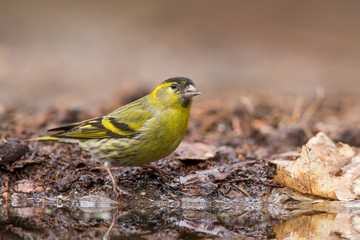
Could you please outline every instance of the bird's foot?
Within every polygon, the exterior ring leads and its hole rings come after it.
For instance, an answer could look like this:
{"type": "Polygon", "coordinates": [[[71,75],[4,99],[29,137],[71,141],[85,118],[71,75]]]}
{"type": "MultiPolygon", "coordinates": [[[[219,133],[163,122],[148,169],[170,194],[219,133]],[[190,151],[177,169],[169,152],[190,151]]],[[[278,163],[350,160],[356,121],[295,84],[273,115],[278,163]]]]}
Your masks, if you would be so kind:
{"type": "Polygon", "coordinates": [[[111,189],[110,188],[112,189],[116,196],[116,197],[123,196],[129,196],[130,194],[126,191],[121,189],[120,187],[116,186],[115,187],[110,185],[105,185],[101,188],[111,189]]]}

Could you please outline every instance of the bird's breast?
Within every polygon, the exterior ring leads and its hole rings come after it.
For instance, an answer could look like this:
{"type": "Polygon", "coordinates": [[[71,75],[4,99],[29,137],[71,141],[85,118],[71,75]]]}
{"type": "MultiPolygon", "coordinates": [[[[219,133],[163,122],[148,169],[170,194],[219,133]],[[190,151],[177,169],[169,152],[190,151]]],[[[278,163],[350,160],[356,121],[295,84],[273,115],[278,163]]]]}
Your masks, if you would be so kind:
{"type": "Polygon", "coordinates": [[[168,155],[172,153],[178,146],[182,140],[186,132],[188,123],[189,115],[189,111],[184,111],[174,110],[170,110],[164,111],[154,117],[147,127],[148,132],[143,134],[144,142],[149,142],[153,146],[149,152],[155,158],[159,159],[168,155]]]}

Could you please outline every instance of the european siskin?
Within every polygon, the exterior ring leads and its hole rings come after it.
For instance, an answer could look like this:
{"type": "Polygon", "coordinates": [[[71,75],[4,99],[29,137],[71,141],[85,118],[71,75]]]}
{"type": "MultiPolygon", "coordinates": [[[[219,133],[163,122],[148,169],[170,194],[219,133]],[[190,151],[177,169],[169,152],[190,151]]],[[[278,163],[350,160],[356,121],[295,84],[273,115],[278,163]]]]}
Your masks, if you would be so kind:
{"type": "Polygon", "coordinates": [[[192,97],[201,94],[194,86],[193,80],[183,77],[176,77],[168,79],[163,82],[151,93],[137,100],[115,110],[107,115],[60,127],[48,130],[49,131],[59,131],[58,133],[48,136],[36,138],[35,140],[55,140],[63,142],[79,144],[81,148],[91,153],[92,159],[103,163],[111,179],[113,186],[115,192],[122,193],[116,182],[111,170],[111,166],[130,166],[143,165],[160,159],[172,153],[178,146],[182,140],[186,132],[192,101],[192,97]]]}

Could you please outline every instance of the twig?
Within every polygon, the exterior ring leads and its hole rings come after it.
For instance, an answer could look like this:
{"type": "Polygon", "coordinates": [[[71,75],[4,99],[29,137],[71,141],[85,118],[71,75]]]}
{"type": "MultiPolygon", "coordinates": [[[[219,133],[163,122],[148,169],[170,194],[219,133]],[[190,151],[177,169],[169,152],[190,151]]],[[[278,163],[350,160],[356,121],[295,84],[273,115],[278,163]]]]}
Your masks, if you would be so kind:
{"type": "Polygon", "coordinates": [[[238,186],[234,184],[230,184],[239,190],[241,192],[247,197],[252,198],[250,195],[251,194],[249,194],[243,189],[241,185],[239,186],[238,186]]]}
{"type": "Polygon", "coordinates": [[[248,178],[241,178],[239,179],[233,179],[227,182],[230,182],[228,183],[239,182],[243,182],[244,180],[244,182],[248,181],[252,181],[252,179],[248,178]]]}
{"type": "Polygon", "coordinates": [[[276,188],[285,188],[283,186],[279,185],[277,185],[269,183],[260,182],[262,185],[276,188]]]}
{"type": "Polygon", "coordinates": [[[321,87],[316,89],[316,98],[305,111],[300,120],[300,122],[307,123],[312,117],[315,112],[316,112],[320,105],[323,101],[325,97],[325,92],[324,88],[321,87]]]}
{"type": "Polygon", "coordinates": [[[302,97],[298,97],[295,102],[294,107],[292,114],[291,121],[296,123],[297,122],[299,121],[301,115],[301,111],[303,106],[304,100],[302,97]]]}

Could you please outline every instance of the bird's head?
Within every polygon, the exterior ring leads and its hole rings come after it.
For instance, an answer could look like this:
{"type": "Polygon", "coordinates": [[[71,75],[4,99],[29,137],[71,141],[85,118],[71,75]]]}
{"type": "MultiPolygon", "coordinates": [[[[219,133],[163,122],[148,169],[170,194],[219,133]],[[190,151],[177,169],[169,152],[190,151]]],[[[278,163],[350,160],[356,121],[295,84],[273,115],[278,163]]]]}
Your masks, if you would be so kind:
{"type": "Polygon", "coordinates": [[[175,77],[166,80],[159,85],[151,94],[151,95],[155,101],[167,106],[176,106],[180,104],[185,108],[190,107],[192,101],[192,97],[201,94],[201,92],[195,88],[193,81],[187,78],[183,77],[175,77]]]}

